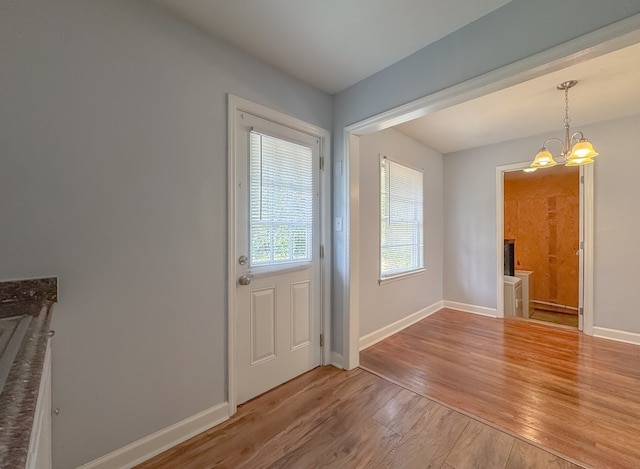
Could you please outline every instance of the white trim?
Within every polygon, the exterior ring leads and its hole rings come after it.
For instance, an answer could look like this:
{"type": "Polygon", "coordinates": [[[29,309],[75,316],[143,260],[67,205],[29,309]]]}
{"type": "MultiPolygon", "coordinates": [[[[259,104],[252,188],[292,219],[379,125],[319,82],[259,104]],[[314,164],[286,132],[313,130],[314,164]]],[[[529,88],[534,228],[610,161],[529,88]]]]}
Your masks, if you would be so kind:
{"type": "Polygon", "coordinates": [[[359,300],[360,256],[360,219],[359,196],[360,189],[359,166],[359,137],[345,130],[345,180],[347,184],[346,217],[345,265],[347,284],[344,289],[345,301],[344,327],[343,334],[343,362],[345,367],[350,370],[359,366],[359,317],[360,304],[359,300]]]}
{"type": "Polygon", "coordinates": [[[236,365],[235,361],[236,351],[236,317],[235,313],[236,305],[236,289],[234,264],[235,266],[236,238],[235,228],[236,222],[236,194],[235,190],[236,170],[235,158],[236,150],[236,124],[235,111],[239,105],[236,97],[230,93],[227,104],[227,399],[229,403],[229,415],[236,414],[236,398],[237,394],[236,385],[236,365]]]}
{"type": "Polygon", "coordinates": [[[236,178],[235,169],[236,133],[235,110],[241,105],[234,95],[228,94],[228,119],[227,123],[228,131],[227,146],[228,150],[227,161],[227,253],[227,357],[227,397],[229,405],[229,415],[235,414],[237,408],[236,369],[235,361],[236,345],[235,331],[236,327],[235,310],[235,274],[233,267],[236,261],[235,256],[236,249],[235,242],[235,216],[236,212],[235,201],[235,182],[236,178]]]}
{"type": "MultiPolygon", "coordinates": [[[[640,42],[640,13],[627,18],[508,65],[366,119],[345,127],[344,132],[344,146],[345,196],[349,198],[345,203],[346,228],[344,269],[345,279],[343,305],[344,310],[343,351],[345,361],[351,368],[357,366],[359,361],[357,346],[359,342],[359,300],[355,280],[359,278],[359,256],[355,248],[359,233],[359,208],[358,191],[359,183],[358,166],[359,150],[355,144],[358,136],[382,130],[429,114],[434,112],[532,79],[640,42]]],[[[585,322],[592,312],[593,300],[585,296],[585,322]]],[[[585,287],[592,285],[594,279],[585,278],[585,287]]],[[[585,238],[586,247],[585,256],[591,248],[585,238]]],[[[590,334],[586,326],[584,332],[590,334]]]]}
{"type": "Polygon", "coordinates": [[[332,252],[331,245],[332,235],[331,212],[331,140],[329,131],[296,118],[234,95],[228,93],[228,105],[227,204],[227,325],[227,393],[229,405],[229,415],[234,415],[237,407],[237,395],[235,366],[236,346],[235,294],[236,290],[235,265],[235,235],[236,219],[235,183],[236,177],[235,171],[236,111],[244,111],[250,114],[309,135],[319,140],[320,156],[323,160],[324,166],[320,172],[320,188],[321,192],[320,209],[320,245],[324,246],[324,256],[320,258],[321,306],[321,321],[320,332],[324,337],[325,345],[321,352],[321,364],[328,364],[331,359],[330,347],[331,341],[331,266],[332,252]]]}
{"type": "Polygon", "coordinates": [[[423,274],[427,271],[425,268],[418,269],[393,275],[394,276],[385,277],[378,280],[378,284],[381,286],[389,283],[405,279],[406,278],[415,276],[423,274]]]}
{"type": "Polygon", "coordinates": [[[583,210],[581,211],[583,224],[582,231],[584,246],[582,257],[584,263],[582,267],[583,271],[582,288],[583,325],[582,332],[588,335],[594,335],[594,273],[595,269],[594,250],[594,242],[595,238],[594,231],[595,210],[594,195],[594,163],[583,168],[582,174],[584,181],[581,188],[582,196],[583,210]]]}
{"type": "Polygon", "coordinates": [[[499,317],[496,309],[462,303],[451,301],[444,300],[443,303],[443,307],[446,308],[464,312],[476,314],[484,316],[496,318],[499,317]]]}
{"type": "Polygon", "coordinates": [[[154,433],[81,466],[77,469],[106,469],[129,468],[141,463],[195,436],[228,419],[230,415],[228,402],[223,402],[154,433]]]}
{"type": "Polygon", "coordinates": [[[343,364],[344,359],[342,355],[334,351],[331,351],[330,360],[330,365],[340,369],[345,369],[344,365],[343,364]]]}
{"type": "Polygon", "coordinates": [[[394,334],[395,334],[436,312],[443,308],[443,302],[441,301],[427,307],[393,323],[383,327],[360,338],[359,341],[359,350],[362,350],[375,344],[394,334]]]}
{"type": "Polygon", "coordinates": [[[618,330],[610,329],[602,327],[594,326],[592,328],[594,337],[603,338],[636,345],[640,345],[640,334],[618,330]]]}

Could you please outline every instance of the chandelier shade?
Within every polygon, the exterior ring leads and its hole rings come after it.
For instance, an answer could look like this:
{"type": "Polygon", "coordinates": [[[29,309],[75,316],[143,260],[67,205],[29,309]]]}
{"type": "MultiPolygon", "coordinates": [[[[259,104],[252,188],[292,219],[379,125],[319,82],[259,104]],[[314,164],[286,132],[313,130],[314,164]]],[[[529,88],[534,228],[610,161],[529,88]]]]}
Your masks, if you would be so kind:
{"type": "Polygon", "coordinates": [[[586,139],[582,139],[572,147],[571,155],[574,155],[579,158],[593,158],[599,155],[594,149],[592,144],[586,139]]]}
{"type": "Polygon", "coordinates": [[[554,166],[558,163],[554,159],[552,154],[544,147],[540,149],[533,162],[530,166],[532,168],[545,168],[554,166]]]}

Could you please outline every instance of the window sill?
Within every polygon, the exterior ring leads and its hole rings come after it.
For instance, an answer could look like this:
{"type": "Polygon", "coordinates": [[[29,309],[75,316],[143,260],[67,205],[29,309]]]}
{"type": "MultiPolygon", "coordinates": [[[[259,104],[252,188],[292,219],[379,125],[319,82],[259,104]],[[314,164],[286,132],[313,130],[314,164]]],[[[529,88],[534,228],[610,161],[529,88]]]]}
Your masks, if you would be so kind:
{"type": "Polygon", "coordinates": [[[379,286],[389,283],[404,279],[410,277],[420,275],[424,273],[426,269],[422,268],[417,270],[399,274],[381,279],[378,280],[379,286]]]}

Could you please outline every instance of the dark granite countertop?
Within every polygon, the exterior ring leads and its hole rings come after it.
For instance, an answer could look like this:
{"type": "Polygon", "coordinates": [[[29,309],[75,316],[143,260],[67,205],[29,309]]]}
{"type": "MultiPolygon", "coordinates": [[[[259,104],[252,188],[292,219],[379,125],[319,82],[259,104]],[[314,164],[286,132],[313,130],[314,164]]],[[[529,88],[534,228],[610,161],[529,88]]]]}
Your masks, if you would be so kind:
{"type": "Polygon", "coordinates": [[[52,278],[17,281],[0,282],[0,321],[5,327],[5,340],[0,340],[0,363],[4,357],[5,372],[0,371],[6,378],[0,390],[0,467],[23,468],[26,464],[31,434],[49,334],[52,306],[57,300],[57,278],[52,278]]]}

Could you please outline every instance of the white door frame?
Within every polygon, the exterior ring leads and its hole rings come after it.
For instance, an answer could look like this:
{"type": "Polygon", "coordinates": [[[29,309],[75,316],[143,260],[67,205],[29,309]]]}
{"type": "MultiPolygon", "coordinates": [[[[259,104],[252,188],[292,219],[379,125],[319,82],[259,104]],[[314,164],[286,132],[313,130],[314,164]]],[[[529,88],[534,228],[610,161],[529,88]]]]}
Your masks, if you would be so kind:
{"type": "Polygon", "coordinates": [[[237,392],[235,371],[236,343],[235,301],[236,283],[235,270],[236,234],[235,165],[236,119],[237,111],[242,111],[313,136],[320,140],[320,157],[324,168],[320,172],[320,244],[323,248],[323,255],[320,259],[320,273],[321,321],[320,332],[324,338],[324,345],[321,352],[321,364],[329,364],[330,348],[331,262],[332,257],[331,240],[331,161],[330,154],[331,144],[329,131],[248,100],[229,94],[228,99],[228,144],[227,167],[228,171],[227,188],[227,254],[227,284],[227,398],[229,409],[229,415],[233,415],[237,408],[237,392]]]}
{"type": "MultiPolygon", "coordinates": [[[[359,153],[358,136],[376,132],[421,117],[442,109],[491,93],[605,54],[636,43],[640,42],[640,13],[623,20],[485,74],[345,127],[344,132],[344,156],[345,232],[345,257],[339,261],[344,277],[342,366],[348,370],[359,366],[359,297],[357,289],[360,257],[357,243],[359,232],[359,153]]],[[[585,316],[587,308],[592,311],[592,303],[585,298],[585,316]]],[[[585,326],[585,333],[590,335],[594,332],[585,326]]],[[[594,279],[585,278],[585,286],[594,279]]]]}
{"type": "MultiPolygon", "coordinates": [[[[579,293],[582,297],[579,301],[579,306],[583,308],[583,332],[589,335],[593,335],[593,311],[594,237],[594,165],[580,166],[579,217],[580,241],[584,242],[584,248],[580,251],[579,269],[580,273],[579,277],[579,293]]],[[[520,162],[496,167],[496,291],[497,317],[504,317],[503,244],[504,234],[504,173],[524,169],[529,167],[530,162],[520,162]]]]}

